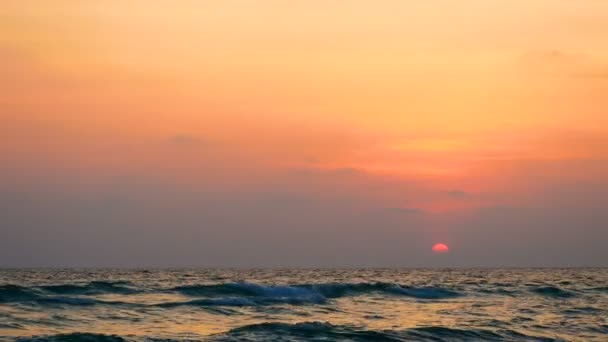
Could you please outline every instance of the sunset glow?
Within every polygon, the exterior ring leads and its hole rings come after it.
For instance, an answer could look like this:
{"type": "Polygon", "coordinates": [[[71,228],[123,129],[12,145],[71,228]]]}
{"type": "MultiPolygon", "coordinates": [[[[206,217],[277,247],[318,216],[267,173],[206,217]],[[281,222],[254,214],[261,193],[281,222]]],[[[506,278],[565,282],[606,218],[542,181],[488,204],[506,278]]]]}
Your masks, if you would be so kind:
{"type": "Polygon", "coordinates": [[[10,341],[402,341],[608,341],[608,200],[608,0],[0,0],[0,340],[10,341]]]}
{"type": "MultiPolygon", "coordinates": [[[[500,247],[509,229],[499,217],[523,218],[518,224],[537,239],[544,236],[562,239],[551,245],[578,249],[583,261],[594,248],[580,248],[590,241],[600,241],[605,229],[591,222],[578,242],[563,238],[570,227],[556,233],[555,213],[573,218],[602,216],[603,195],[608,188],[608,25],[608,1],[438,1],[332,1],[287,2],[278,0],[213,2],[186,1],[6,1],[0,3],[0,187],[7,197],[5,202],[35,210],[31,236],[39,236],[38,223],[53,220],[59,228],[76,219],[91,225],[101,240],[121,234],[125,226],[154,239],[182,241],[202,241],[219,246],[255,239],[260,245],[235,258],[234,263],[247,262],[261,249],[274,251],[265,235],[287,242],[295,234],[313,248],[331,248],[315,243],[313,237],[331,230],[331,238],[355,235],[349,256],[363,257],[361,242],[377,227],[383,231],[376,238],[402,242],[414,235],[421,246],[431,245],[435,239],[449,239],[470,252],[487,253],[474,242],[476,238],[500,247]],[[69,214],[75,202],[84,206],[77,217],[69,214]],[[314,220],[318,233],[300,218],[314,220]],[[292,213],[297,219],[286,219],[281,213],[292,213]],[[152,213],[150,218],[140,218],[140,212],[152,213]]],[[[17,254],[37,244],[27,233],[20,238],[17,254]]],[[[399,244],[385,257],[396,263],[417,258],[398,254],[399,244]]],[[[142,255],[156,255],[153,242],[146,246],[142,255]]],[[[295,264],[310,257],[303,248],[295,264]]],[[[77,230],[83,240],[99,241],[77,230]]],[[[423,254],[424,247],[407,251],[423,254]]]]}

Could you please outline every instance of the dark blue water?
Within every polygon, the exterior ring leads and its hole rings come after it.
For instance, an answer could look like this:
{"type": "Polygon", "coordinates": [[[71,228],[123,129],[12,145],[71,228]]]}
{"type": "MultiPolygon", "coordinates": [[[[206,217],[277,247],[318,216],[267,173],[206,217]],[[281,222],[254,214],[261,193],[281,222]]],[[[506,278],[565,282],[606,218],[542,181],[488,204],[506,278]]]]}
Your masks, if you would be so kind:
{"type": "Polygon", "coordinates": [[[180,270],[0,270],[0,340],[15,341],[243,341],[503,341],[608,341],[608,269],[529,269],[393,270],[385,269],[339,270],[234,270],[184,269],[180,270]]]}

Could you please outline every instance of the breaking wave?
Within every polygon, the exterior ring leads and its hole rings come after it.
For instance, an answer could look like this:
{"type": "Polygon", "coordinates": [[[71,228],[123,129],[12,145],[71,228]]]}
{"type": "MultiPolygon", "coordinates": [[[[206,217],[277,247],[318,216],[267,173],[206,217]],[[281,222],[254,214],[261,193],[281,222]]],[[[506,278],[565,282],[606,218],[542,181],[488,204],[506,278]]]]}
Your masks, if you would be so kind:
{"type": "Polygon", "coordinates": [[[441,299],[457,297],[463,294],[448,289],[433,287],[411,287],[388,283],[343,283],[321,284],[277,285],[271,285],[267,286],[244,282],[242,283],[233,283],[206,285],[193,285],[176,287],[173,290],[189,296],[200,296],[204,297],[222,295],[250,297],[283,298],[305,298],[312,302],[319,302],[326,299],[377,293],[391,295],[411,297],[421,299],[441,299]]]}

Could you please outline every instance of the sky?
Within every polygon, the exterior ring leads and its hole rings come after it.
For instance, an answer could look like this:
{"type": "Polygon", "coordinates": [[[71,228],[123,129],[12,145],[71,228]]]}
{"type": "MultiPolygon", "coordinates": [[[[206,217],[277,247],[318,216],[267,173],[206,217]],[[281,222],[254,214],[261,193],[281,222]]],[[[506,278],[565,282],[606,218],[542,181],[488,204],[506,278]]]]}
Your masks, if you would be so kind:
{"type": "Polygon", "coordinates": [[[334,1],[229,0],[225,1],[111,0],[5,0],[0,3],[0,267],[475,267],[608,266],[608,2],[600,0],[334,1]],[[449,253],[432,253],[433,244],[448,244],[449,253]]]}

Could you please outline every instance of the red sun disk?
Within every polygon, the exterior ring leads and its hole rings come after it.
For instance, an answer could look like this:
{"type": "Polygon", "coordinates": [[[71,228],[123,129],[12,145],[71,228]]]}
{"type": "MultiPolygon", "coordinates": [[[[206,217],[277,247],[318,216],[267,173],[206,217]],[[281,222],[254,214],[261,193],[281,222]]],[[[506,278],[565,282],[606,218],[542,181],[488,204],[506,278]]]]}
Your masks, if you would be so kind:
{"type": "Polygon", "coordinates": [[[433,252],[438,253],[444,253],[449,251],[449,248],[446,244],[442,243],[436,243],[432,248],[433,252]]]}

